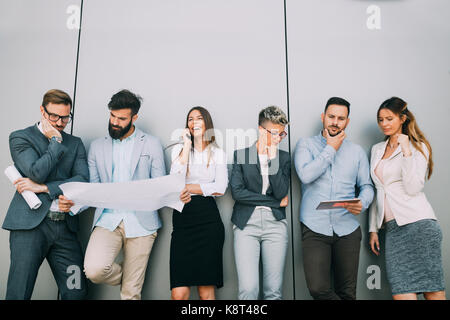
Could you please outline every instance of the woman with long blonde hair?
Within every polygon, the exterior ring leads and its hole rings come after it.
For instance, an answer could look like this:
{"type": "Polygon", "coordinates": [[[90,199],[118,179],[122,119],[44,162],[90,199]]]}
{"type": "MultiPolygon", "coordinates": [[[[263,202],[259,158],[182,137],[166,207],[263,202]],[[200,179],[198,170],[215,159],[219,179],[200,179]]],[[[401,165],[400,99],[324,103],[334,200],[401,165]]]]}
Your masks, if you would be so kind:
{"type": "Polygon", "coordinates": [[[371,175],[376,188],[376,199],[372,204],[369,211],[370,248],[378,256],[380,249],[378,231],[384,226],[386,230],[385,235],[385,251],[387,276],[394,300],[416,300],[418,294],[423,293],[426,299],[445,299],[445,287],[441,253],[442,233],[433,210],[423,191],[425,180],[430,178],[433,171],[432,149],[430,144],[418,126],[414,115],[408,108],[406,102],[397,97],[392,97],[382,103],[377,112],[377,119],[380,130],[385,134],[386,140],[373,146],[371,156],[371,175]]]}

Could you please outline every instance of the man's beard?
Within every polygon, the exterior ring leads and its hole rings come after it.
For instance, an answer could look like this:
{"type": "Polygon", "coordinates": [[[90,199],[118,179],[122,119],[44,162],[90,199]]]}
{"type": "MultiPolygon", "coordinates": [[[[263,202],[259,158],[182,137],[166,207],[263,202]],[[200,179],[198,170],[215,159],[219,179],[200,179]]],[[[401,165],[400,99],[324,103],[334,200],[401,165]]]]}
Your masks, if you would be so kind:
{"type": "Polygon", "coordinates": [[[113,126],[110,121],[109,123],[108,130],[110,135],[112,139],[119,139],[123,137],[126,133],[128,133],[131,128],[132,124],[132,122],[131,120],[127,126],[123,128],[118,126],[113,126]]]}
{"type": "Polygon", "coordinates": [[[327,130],[329,135],[332,137],[336,136],[342,132],[341,128],[340,128],[336,126],[330,126],[325,130],[327,130]],[[334,128],[338,130],[334,135],[330,130],[327,129],[330,128],[334,128]]]}

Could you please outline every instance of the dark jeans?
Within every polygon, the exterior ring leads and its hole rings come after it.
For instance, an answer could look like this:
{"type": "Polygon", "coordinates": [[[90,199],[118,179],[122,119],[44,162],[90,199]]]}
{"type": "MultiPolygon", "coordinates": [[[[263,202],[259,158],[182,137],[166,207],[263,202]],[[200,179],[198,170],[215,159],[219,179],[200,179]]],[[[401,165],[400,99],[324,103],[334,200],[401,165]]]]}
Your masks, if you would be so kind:
{"type": "Polygon", "coordinates": [[[83,270],[83,255],[80,244],[75,233],[69,230],[65,221],[55,221],[45,218],[41,224],[35,228],[30,230],[18,230],[10,231],[10,267],[7,286],[6,300],[28,300],[31,298],[39,269],[44,259],[46,258],[50,266],[56,281],[62,299],[67,300],[84,299],[87,293],[86,284],[86,279],[83,270]]]}
{"type": "Polygon", "coordinates": [[[328,236],[314,232],[302,223],[302,238],[303,260],[305,275],[308,288],[312,297],[316,300],[355,300],[361,238],[362,238],[361,230],[359,227],[355,231],[348,235],[340,237],[335,234],[328,236]],[[331,286],[331,271],[333,271],[334,279],[334,291],[331,286]]]}

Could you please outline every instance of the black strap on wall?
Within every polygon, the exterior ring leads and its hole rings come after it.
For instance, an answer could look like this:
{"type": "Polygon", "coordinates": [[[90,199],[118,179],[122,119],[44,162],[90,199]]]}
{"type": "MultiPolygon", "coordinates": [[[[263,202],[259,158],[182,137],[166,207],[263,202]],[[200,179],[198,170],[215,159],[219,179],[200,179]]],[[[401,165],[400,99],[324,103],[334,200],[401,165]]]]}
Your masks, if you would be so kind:
{"type": "MultiPolygon", "coordinates": [[[[288,56],[288,46],[287,23],[287,19],[286,0],[284,0],[284,29],[285,51],[285,62],[286,84],[286,92],[287,110],[287,114],[289,123],[291,122],[290,113],[289,79],[288,56]]],[[[296,293],[295,286],[296,288],[295,273],[295,256],[294,233],[294,220],[293,205],[292,201],[293,197],[292,192],[292,175],[295,174],[295,170],[291,170],[290,188],[289,195],[290,200],[291,222],[291,228],[292,264],[293,290],[293,299],[296,300],[296,293]]],[[[290,124],[287,125],[289,129],[288,142],[289,153],[292,157],[291,146],[291,139],[290,124]]],[[[291,164],[291,169],[293,166],[291,164]]]]}
{"type": "Polygon", "coordinates": [[[72,114],[73,116],[71,124],[71,127],[70,134],[73,134],[73,129],[75,117],[76,96],[77,84],[78,71],[80,42],[82,26],[83,6],[83,0],[81,0],[80,7],[80,16],[79,25],[78,36],[77,51],[76,56],[75,77],[74,82],[73,97],[72,114]]]}

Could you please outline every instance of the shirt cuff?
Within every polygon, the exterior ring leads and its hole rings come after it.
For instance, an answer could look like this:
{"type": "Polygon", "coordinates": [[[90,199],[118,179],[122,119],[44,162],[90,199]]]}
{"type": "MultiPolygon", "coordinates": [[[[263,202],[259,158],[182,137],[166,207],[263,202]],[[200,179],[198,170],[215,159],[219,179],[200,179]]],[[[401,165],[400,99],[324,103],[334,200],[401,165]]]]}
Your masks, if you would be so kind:
{"type": "Polygon", "coordinates": [[[323,149],[322,154],[325,160],[332,162],[335,156],[337,151],[331,146],[329,145],[325,145],[327,146],[323,149]]]}
{"type": "Polygon", "coordinates": [[[369,229],[369,233],[374,232],[374,233],[378,233],[379,229],[378,231],[376,227],[372,227],[369,229]]]}
{"type": "Polygon", "coordinates": [[[213,193],[209,187],[208,185],[204,184],[199,184],[200,187],[202,191],[203,195],[203,196],[208,197],[206,196],[211,196],[213,193]]]}
{"type": "Polygon", "coordinates": [[[371,204],[372,203],[363,198],[359,197],[362,205],[362,209],[361,212],[363,212],[369,209],[369,208],[371,204]]]}

